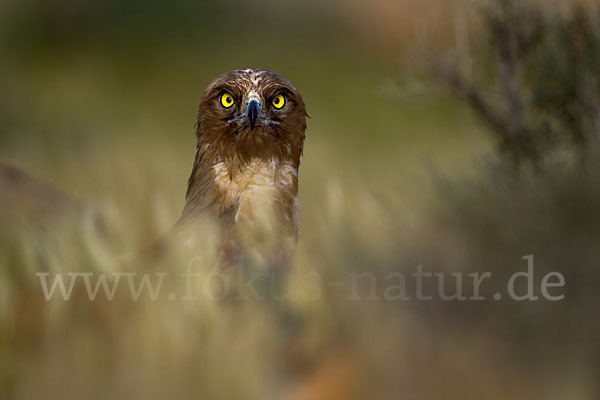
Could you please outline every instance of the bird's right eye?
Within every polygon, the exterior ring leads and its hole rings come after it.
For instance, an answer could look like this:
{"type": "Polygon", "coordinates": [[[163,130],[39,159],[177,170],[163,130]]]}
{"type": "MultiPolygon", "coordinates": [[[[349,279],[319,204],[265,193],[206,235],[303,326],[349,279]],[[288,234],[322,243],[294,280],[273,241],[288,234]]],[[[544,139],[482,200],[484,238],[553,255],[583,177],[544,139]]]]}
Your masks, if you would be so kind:
{"type": "Polygon", "coordinates": [[[221,96],[220,101],[223,107],[228,108],[230,108],[234,103],[235,102],[234,99],[231,94],[227,93],[223,93],[221,96]]]}

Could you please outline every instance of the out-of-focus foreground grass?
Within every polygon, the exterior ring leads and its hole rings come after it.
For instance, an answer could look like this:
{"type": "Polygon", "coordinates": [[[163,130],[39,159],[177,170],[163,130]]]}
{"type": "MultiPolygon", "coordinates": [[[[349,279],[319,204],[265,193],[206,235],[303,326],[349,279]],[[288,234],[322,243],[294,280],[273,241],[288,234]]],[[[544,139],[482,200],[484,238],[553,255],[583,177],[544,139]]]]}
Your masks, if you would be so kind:
{"type": "MultiPolygon", "coordinates": [[[[50,212],[17,202],[4,192],[0,250],[0,388],[4,398],[187,398],[222,399],[449,398],[471,399],[595,398],[600,361],[597,308],[600,175],[592,162],[587,174],[575,174],[559,166],[542,175],[524,173],[513,179],[493,174],[494,153],[481,125],[437,85],[417,80],[405,59],[422,45],[442,52],[450,42],[467,37],[461,28],[470,24],[469,3],[452,6],[441,0],[419,5],[406,1],[341,2],[226,2],[210,5],[191,5],[184,1],[38,1],[6,2],[0,6],[0,159],[50,183],[72,199],[75,216],[49,206],[50,212]],[[297,316],[288,321],[271,302],[248,300],[231,305],[209,299],[168,301],[167,292],[184,293],[185,256],[162,266],[171,279],[157,300],[129,301],[124,281],[114,301],[88,300],[82,287],[75,286],[74,299],[45,301],[36,272],[154,273],[148,266],[125,262],[118,256],[143,247],[169,229],[180,213],[195,148],[194,123],[201,90],[217,74],[244,66],[274,70],[290,78],[303,94],[310,117],[300,175],[302,224],[298,249],[283,303],[297,316]],[[371,300],[370,279],[361,279],[357,294],[329,283],[350,282],[352,274],[368,272],[374,275],[378,298],[390,284],[386,277],[397,271],[410,276],[418,264],[432,272],[492,271],[497,277],[486,291],[488,297],[500,290],[508,275],[524,269],[523,255],[535,254],[537,281],[548,271],[560,271],[567,280],[564,302],[440,302],[371,300]],[[17,208],[34,219],[21,217],[17,208]]],[[[196,267],[207,275],[209,262],[196,267]]]]}

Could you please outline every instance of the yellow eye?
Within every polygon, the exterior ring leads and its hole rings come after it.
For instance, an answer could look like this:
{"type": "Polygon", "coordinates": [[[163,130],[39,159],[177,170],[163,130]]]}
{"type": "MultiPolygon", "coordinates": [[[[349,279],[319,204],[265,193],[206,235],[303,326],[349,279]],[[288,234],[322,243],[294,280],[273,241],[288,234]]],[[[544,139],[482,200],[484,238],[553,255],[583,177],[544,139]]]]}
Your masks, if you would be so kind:
{"type": "Polygon", "coordinates": [[[273,98],[272,102],[273,106],[277,109],[281,109],[284,106],[285,102],[285,97],[281,94],[280,94],[273,98]]]}
{"type": "Polygon", "coordinates": [[[228,93],[223,93],[220,100],[222,105],[226,108],[227,108],[231,107],[234,103],[234,100],[232,96],[228,93]]]}

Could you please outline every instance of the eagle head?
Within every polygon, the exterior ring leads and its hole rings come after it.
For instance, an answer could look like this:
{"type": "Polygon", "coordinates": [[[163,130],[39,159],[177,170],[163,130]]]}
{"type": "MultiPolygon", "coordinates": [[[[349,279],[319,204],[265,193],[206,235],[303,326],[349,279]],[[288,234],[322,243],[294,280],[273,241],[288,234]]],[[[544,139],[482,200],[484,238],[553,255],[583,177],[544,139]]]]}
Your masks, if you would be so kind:
{"type": "Polygon", "coordinates": [[[229,156],[292,159],[299,161],[302,152],[307,115],[305,109],[305,105],[299,92],[289,80],[278,74],[269,71],[256,69],[243,69],[225,73],[214,79],[204,91],[200,104],[197,125],[197,131],[199,150],[204,146],[218,152],[221,157],[229,158],[229,156]]]}

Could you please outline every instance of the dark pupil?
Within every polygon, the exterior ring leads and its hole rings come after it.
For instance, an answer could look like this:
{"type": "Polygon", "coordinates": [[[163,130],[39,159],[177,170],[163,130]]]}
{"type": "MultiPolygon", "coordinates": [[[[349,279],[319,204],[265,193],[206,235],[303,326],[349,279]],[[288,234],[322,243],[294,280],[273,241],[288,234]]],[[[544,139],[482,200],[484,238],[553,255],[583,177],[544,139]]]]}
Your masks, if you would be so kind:
{"type": "Polygon", "coordinates": [[[280,102],[280,98],[278,97],[276,98],[275,99],[275,103],[277,106],[280,102]]]}
{"type": "Polygon", "coordinates": [[[226,99],[225,100],[227,104],[231,103],[231,99],[232,101],[231,97],[226,97],[226,99]]]}

